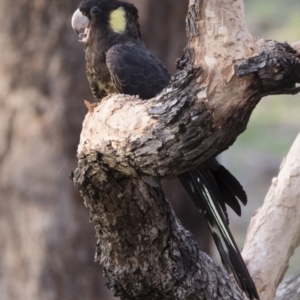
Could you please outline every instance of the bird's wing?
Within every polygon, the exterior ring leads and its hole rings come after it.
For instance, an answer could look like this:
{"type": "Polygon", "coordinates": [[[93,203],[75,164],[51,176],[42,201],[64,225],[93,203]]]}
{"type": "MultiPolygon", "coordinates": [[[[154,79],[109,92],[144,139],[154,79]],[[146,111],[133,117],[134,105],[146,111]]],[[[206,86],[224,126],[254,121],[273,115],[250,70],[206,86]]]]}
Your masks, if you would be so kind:
{"type": "Polygon", "coordinates": [[[159,93],[163,88],[167,86],[170,80],[170,76],[167,70],[160,60],[149,51],[140,41],[136,43],[122,44],[118,44],[109,49],[106,58],[106,63],[116,88],[120,93],[132,95],[137,95],[142,99],[148,99],[153,97],[159,93]]]}

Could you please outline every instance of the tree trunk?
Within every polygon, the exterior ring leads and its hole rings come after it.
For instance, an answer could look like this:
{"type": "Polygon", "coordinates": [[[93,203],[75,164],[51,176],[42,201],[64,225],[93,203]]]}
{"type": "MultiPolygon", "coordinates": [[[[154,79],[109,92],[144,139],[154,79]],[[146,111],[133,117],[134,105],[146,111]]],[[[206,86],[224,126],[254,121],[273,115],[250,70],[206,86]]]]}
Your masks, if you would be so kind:
{"type": "Polygon", "coordinates": [[[155,98],[145,101],[130,96],[114,95],[91,107],[85,119],[78,149],[78,166],[72,179],[83,197],[95,225],[97,237],[97,258],[103,264],[110,288],[123,299],[242,299],[242,295],[224,271],[213,263],[205,254],[199,252],[190,234],[183,229],[165,198],[160,185],[160,178],[170,178],[199,166],[229,147],[245,129],[251,113],[262,97],[269,94],[295,93],[300,90],[294,86],[300,81],[300,53],[287,44],[255,39],[249,33],[245,25],[242,0],[211,1],[190,0],[188,13],[187,28],[188,43],[183,56],[178,63],[178,70],[167,89],[155,98]]]}

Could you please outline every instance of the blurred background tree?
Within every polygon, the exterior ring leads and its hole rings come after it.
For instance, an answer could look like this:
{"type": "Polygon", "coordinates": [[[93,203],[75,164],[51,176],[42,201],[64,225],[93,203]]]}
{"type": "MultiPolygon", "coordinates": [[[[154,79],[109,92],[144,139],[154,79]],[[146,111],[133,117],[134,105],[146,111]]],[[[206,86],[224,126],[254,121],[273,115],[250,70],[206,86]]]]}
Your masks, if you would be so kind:
{"type": "MultiPolygon", "coordinates": [[[[82,99],[92,100],[85,74],[83,45],[79,43],[70,26],[70,19],[79,3],[69,0],[17,0],[13,1],[0,0],[0,41],[2,58],[0,64],[0,193],[1,197],[0,206],[0,298],[4,300],[109,299],[113,296],[104,287],[100,265],[94,262],[94,230],[82,201],[68,177],[76,165],[76,151],[82,122],[86,110],[82,99]]],[[[281,161],[299,130],[299,116],[300,106],[299,97],[278,96],[264,99],[254,112],[247,130],[229,150],[219,158],[241,181],[249,195],[249,204],[241,219],[231,215],[231,227],[241,246],[252,213],[262,202],[273,176],[276,176],[281,161]]],[[[185,43],[185,16],[188,0],[136,0],[132,2],[139,8],[143,35],[147,45],[167,66],[171,73],[175,73],[175,59],[180,56],[185,43]]],[[[300,5],[298,0],[283,1],[279,0],[246,0],[245,4],[246,18],[251,32],[258,36],[291,42],[299,40],[298,29],[300,25],[299,11],[300,5]]],[[[201,221],[191,202],[176,180],[164,183],[167,193],[184,225],[192,231],[202,249],[207,252],[211,252],[211,243],[206,227],[201,221]]],[[[295,258],[299,265],[299,252],[295,258]]]]}

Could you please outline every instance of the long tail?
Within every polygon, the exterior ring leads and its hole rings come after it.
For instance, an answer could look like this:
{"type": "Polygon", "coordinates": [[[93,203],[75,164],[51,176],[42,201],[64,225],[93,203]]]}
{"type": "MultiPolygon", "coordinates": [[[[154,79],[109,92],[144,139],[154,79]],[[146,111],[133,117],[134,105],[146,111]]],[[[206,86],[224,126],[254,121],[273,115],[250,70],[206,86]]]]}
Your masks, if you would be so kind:
{"type": "Polygon", "coordinates": [[[247,202],[247,196],[241,185],[238,181],[226,168],[219,164],[216,160],[213,160],[204,167],[198,170],[181,174],[178,176],[182,184],[189,194],[198,209],[204,216],[207,222],[221,257],[222,262],[228,272],[232,272],[239,286],[251,300],[259,298],[255,285],[249,273],[238,248],[228,226],[228,218],[225,203],[227,204],[240,216],[241,210],[239,200],[245,205],[247,202]]]}

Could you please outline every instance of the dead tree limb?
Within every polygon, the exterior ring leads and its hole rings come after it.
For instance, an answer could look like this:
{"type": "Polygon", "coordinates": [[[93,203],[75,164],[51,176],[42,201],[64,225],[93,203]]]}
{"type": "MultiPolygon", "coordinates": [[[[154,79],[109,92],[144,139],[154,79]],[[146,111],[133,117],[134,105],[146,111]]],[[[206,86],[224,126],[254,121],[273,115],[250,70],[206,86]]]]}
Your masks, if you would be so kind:
{"type": "Polygon", "coordinates": [[[300,271],[299,271],[294,274],[283,281],[279,286],[276,292],[276,295],[275,300],[285,300],[287,299],[292,300],[296,300],[300,299],[300,271]]]}
{"type": "Polygon", "coordinates": [[[232,145],[238,135],[245,130],[251,113],[264,95],[299,92],[295,85],[300,81],[300,53],[288,44],[269,40],[255,39],[248,32],[244,18],[242,0],[190,0],[186,25],[188,41],[182,57],[177,63],[178,71],[172,79],[168,88],[155,98],[145,101],[130,96],[114,95],[106,98],[98,105],[91,107],[85,119],[78,149],[78,167],[74,174],[73,179],[91,213],[91,219],[95,224],[97,239],[97,259],[103,264],[110,288],[123,299],[242,299],[242,295],[224,272],[205,255],[199,252],[189,233],[182,228],[165,198],[159,182],[161,178],[173,177],[183,172],[194,169],[232,145]]]}
{"type": "Polygon", "coordinates": [[[274,299],[276,290],[284,275],[288,267],[289,260],[300,243],[300,203],[299,205],[300,193],[299,185],[300,179],[300,133],[294,143],[289,153],[282,163],[278,177],[273,179],[272,185],[266,197],[263,205],[256,213],[252,219],[247,234],[243,254],[244,259],[248,262],[248,267],[255,282],[261,297],[265,300],[270,300],[274,299]]]}

